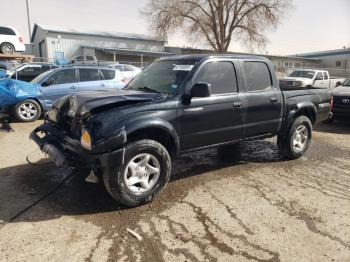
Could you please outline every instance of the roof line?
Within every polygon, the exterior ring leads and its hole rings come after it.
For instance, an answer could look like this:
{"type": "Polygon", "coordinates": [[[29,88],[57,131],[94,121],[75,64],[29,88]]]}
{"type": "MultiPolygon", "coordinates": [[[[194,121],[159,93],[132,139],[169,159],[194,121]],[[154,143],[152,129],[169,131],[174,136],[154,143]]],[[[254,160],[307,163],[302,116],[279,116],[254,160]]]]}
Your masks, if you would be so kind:
{"type": "Polygon", "coordinates": [[[140,40],[156,42],[161,42],[163,43],[168,41],[164,39],[159,39],[153,36],[146,35],[142,34],[135,34],[119,32],[108,32],[98,31],[92,32],[76,31],[72,29],[62,28],[55,28],[48,26],[36,24],[35,22],[33,32],[31,38],[31,42],[35,41],[34,40],[37,29],[39,27],[43,30],[49,32],[60,33],[76,35],[80,35],[97,36],[103,37],[118,38],[135,40],[140,40]]]}

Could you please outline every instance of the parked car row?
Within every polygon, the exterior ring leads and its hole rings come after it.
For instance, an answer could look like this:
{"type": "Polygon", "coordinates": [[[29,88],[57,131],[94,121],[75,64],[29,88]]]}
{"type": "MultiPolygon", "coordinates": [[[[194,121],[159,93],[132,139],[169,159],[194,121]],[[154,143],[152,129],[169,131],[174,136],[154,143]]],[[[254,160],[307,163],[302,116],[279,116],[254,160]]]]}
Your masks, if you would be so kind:
{"type": "Polygon", "coordinates": [[[63,96],[86,91],[97,91],[116,90],[124,87],[127,82],[118,70],[109,67],[83,66],[73,66],[71,67],[59,67],[55,69],[47,71],[34,78],[30,83],[9,78],[0,80],[0,107],[1,111],[13,114],[19,120],[25,122],[34,121],[40,117],[42,113],[48,110],[56,100],[63,96]]]}

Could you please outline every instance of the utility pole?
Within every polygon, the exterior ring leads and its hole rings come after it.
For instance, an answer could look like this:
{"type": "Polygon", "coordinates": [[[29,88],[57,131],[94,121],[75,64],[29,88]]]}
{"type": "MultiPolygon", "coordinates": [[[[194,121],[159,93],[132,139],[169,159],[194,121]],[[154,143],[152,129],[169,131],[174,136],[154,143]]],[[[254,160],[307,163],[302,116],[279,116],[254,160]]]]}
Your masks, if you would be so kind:
{"type": "Polygon", "coordinates": [[[29,3],[29,0],[26,0],[27,17],[28,26],[29,40],[30,41],[31,39],[31,29],[30,18],[29,5],[28,1],[29,3]]]}

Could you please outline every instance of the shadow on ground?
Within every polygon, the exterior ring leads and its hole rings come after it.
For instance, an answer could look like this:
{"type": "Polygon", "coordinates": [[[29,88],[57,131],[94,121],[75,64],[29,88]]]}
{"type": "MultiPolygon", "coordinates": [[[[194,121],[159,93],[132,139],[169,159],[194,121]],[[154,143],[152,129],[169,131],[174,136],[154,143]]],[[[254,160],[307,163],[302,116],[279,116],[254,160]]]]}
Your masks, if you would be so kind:
{"type": "Polygon", "coordinates": [[[337,120],[331,123],[321,123],[314,127],[314,131],[326,133],[337,134],[350,134],[350,121],[337,121],[337,120]]]}
{"type": "MultiPolygon", "coordinates": [[[[68,179],[56,192],[45,199],[38,205],[44,209],[38,211],[36,206],[16,219],[15,222],[24,221],[38,221],[54,219],[64,215],[84,215],[124,210],[125,207],[118,205],[109,195],[102,184],[89,184],[84,181],[86,174],[77,174],[68,179]]],[[[16,214],[21,210],[46,194],[56,187],[69,172],[66,170],[56,168],[52,163],[42,162],[35,166],[28,164],[21,165],[0,169],[0,175],[1,179],[0,186],[0,220],[7,222],[16,214]]],[[[206,150],[184,155],[176,159],[173,164],[173,168],[170,186],[173,187],[171,196],[185,190],[183,186],[173,184],[173,182],[183,180],[212,171],[222,169],[226,167],[238,165],[244,165],[249,162],[267,163],[281,161],[278,154],[275,144],[267,141],[260,141],[255,143],[249,142],[243,145],[237,145],[215,149],[206,150]]],[[[160,197],[163,202],[162,198],[163,192],[160,197]]]]}

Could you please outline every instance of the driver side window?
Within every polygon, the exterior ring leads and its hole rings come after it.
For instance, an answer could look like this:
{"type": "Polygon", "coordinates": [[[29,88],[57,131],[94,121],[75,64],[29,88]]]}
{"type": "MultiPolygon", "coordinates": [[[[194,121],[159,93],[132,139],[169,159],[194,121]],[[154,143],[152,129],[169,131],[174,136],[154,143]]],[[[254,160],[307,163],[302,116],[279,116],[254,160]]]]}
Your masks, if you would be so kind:
{"type": "Polygon", "coordinates": [[[237,81],[234,65],[230,62],[222,61],[217,62],[210,62],[203,66],[203,67],[199,73],[197,78],[197,82],[203,82],[207,83],[211,85],[211,94],[216,95],[236,93],[238,92],[237,81]]]}
{"type": "Polygon", "coordinates": [[[77,82],[76,75],[76,70],[74,69],[63,69],[65,70],[61,70],[55,73],[49,77],[48,81],[55,85],[62,84],[74,83],[77,82]]]}
{"type": "Polygon", "coordinates": [[[318,72],[316,76],[316,79],[319,80],[323,80],[323,76],[321,72],[318,72]]]}

